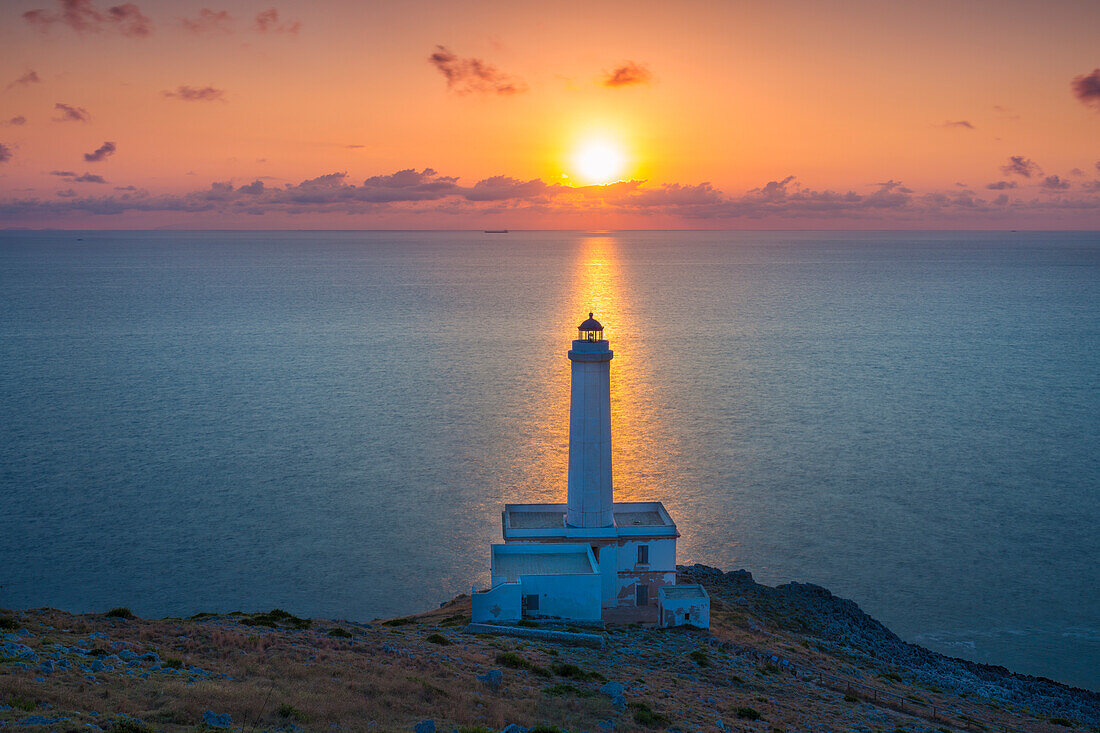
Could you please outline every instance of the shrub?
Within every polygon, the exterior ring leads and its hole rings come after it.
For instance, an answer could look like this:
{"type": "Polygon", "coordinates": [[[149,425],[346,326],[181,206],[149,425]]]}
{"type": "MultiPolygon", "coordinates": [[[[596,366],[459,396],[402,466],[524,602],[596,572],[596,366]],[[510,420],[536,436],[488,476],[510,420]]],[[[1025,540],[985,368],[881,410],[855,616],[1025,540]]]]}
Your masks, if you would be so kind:
{"type": "Polygon", "coordinates": [[[290,720],[294,720],[300,722],[308,722],[309,718],[304,712],[287,703],[283,703],[277,707],[276,712],[279,717],[290,720]]]}
{"type": "Polygon", "coordinates": [[[309,629],[312,624],[311,620],[297,617],[281,609],[276,608],[267,613],[255,614],[250,617],[241,619],[240,623],[249,626],[262,626],[273,628],[309,629]]]}
{"type": "Polygon", "coordinates": [[[517,622],[517,626],[524,627],[532,628],[534,627],[538,627],[538,624],[534,622],[527,619],[522,619],[517,622]]]}
{"type": "Polygon", "coordinates": [[[745,706],[738,706],[734,711],[736,715],[739,719],[754,720],[759,720],[761,716],[760,712],[751,707],[745,706]]]}
{"type": "Polygon", "coordinates": [[[475,726],[462,726],[457,729],[459,733],[495,733],[494,731],[481,725],[475,726]]]}
{"type": "Polygon", "coordinates": [[[667,717],[650,709],[646,703],[642,702],[633,702],[629,704],[629,708],[633,713],[633,718],[636,723],[649,727],[657,727],[662,728],[668,725],[670,721],[667,717]]]}
{"type": "Polygon", "coordinates": [[[540,724],[528,729],[528,733],[564,733],[558,727],[550,725],[540,724]]]}
{"type": "Polygon", "coordinates": [[[592,671],[585,671],[575,664],[569,663],[563,664],[555,664],[551,666],[551,670],[558,676],[584,681],[596,681],[605,682],[606,678],[602,674],[592,671]]]}
{"type": "Polygon", "coordinates": [[[844,695],[844,701],[850,703],[854,703],[859,701],[859,698],[853,693],[849,692],[844,695]]]}
{"type": "Polygon", "coordinates": [[[1056,717],[1050,719],[1050,723],[1061,726],[1066,727],[1076,727],[1076,723],[1073,721],[1063,717],[1056,717]]]}
{"type": "Polygon", "coordinates": [[[540,676],[547,677],[551,675],[550,671],[532,663],[517,654],[513,652],[506,652],[499,654],[496,658],[496,663],[510,668],[527,670],[540,676]]]}
{"type": "Polygon", "coordinates": [[[688,656],[701,667],[707,667],[711,665],[708,655],[703,651],[698,649],[691,652],[688,656]]]}
{"type": "Polygon", "coordinates": [[[29,712],[35,710],[35,703],[28,699],[16,696],[9,698],[7,704],[14,708],[29,712]]]}
{"type": "Polygon", "coordinates": [[[0,629],[7,630],[14,630],[19,628],[20,624],[12,618],[7,616],[0,616],[0,629]]]}
{"type": "Polygon", "coordinates": [[[328,632],[328,637],[346,638],[350,638],[353,636],[350,632],[345,629],[337,627],[332,629],[328,632]]]}
{"type": "Polygon", "coordinates": [[[213,617],[217,615],[209,612],[199,612],[189,617],[190,620],[201,620],[213,617]]]}
{"type": "Polygon", "coordinates": [[[129,608],[123,607],[117,607],[106,612],[105,616],[115,618],[132,619],[136,617],[129,608]]]}
{"type": "Polygon", "coordinates": [[[434,633],[426,638],[426,641],[435,644],[443,646],[450,645],[452,642],[445,637],[437,633],[434,633]]]}
{"type": "Polygon", "coordinates": [[[382,622],[382,626],[395,627],[399,627],[415,623],[413,619],[405,618],[394,618],[382,622]]]}
{"type": "Polygon", "coordinates": [[[896,682],[902,682],[902,677],[894,672],[887,672],[883,673],[879,673],[877,676],[884,679],[896,682]]]}
{"type": "Polygon", "coordinates": [[[181,669],[184,665],[182,660],[178,658],[173,658],[169,657],[162,660],[162,667],[174,669],[181,669]]]}
{"type": "Polygon", "coordinates": [[[553,696],[561,696],[572,695],[580,697],[590,697],[594,694],[590,691],[579,688],[571,684],[564,684],[560,683],[544,689],[545,694],[553,696]]]}

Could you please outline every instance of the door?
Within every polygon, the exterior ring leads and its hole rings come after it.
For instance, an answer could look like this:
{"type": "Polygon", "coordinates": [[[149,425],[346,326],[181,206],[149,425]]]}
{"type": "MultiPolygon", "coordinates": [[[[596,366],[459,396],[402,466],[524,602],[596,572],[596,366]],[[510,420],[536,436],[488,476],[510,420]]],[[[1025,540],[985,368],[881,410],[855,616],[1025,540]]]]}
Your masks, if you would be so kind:
{"type": "Polygon", "coordinates": [[[648,585],[642,584],[638,584],[636,587],[636,606],[640,607],[648,605],[648,585]]]}

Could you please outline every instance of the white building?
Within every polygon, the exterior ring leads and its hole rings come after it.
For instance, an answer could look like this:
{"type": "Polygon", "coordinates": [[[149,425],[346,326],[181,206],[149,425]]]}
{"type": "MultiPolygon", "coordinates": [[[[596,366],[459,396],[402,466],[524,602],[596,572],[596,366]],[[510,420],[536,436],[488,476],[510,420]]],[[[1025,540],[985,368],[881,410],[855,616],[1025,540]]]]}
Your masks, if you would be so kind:
{"type": "Polygon", "coordinates": [[[658,624],[661,628],[687,625],[703,628],[709,628],[709,597],[702,585],[674,585],[661,587],[658,592],[659,619],[658,624]]]}
{"type": "Polygon", "coordinates": [[[506,504],[502,516],[504,545],[492,545],[491,589],[473,594],[473,621],[516,620],[523,618],[557,618],[579,621],[601,620],[605,609],[636,609],[631,620],[658,621],[658,591],[676,584],[676,526],[661,502],[614,503],[610,417],[610,364],[613,354],[604,338],[602,325],[589,314],[568,354],[572,367],[567,502],[563,504],[506,504]]]}

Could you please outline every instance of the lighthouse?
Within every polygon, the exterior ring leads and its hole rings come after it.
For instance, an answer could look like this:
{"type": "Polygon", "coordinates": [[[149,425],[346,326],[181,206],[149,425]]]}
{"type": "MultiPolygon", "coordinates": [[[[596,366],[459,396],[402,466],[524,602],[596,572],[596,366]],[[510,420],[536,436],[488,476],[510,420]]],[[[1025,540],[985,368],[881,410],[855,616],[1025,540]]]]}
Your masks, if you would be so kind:
{"type": "MultiPolygon", "coordinates": [[[[701,586],[676,586],[676,525],[659,500],[614,503],[611,440],[610,364],[613,357],[601,323],[590,313],[580,326],[567,354],[571,371],[571,385],[566,503],[506,504],[501,515],[504,544],[493,544],[490,549],[490,588],[471,591],[471,614],[475,625],[528,620],[598,623],[607,621],[705,625],[710,605],[701,586]]],[[[640,494],[645,488],[627,487],[630,494],[640,494]]]]}
{"type": "Polygon", "coordinates": [[[571,389],[566,524],[572,527],[598,528],[612,526],[614,522],[610,411],[610,364],[613,354],[603,333],[603,327],[589,312],[589,317],[578,328],[578,338],[573,341],[568,357],[571,362],[571,389]]]}

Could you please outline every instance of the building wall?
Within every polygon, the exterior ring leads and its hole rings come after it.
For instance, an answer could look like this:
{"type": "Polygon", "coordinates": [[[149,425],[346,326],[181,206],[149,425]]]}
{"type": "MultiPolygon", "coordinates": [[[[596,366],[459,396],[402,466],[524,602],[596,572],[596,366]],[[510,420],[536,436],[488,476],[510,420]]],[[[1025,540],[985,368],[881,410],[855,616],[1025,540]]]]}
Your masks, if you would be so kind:
{"type": "Polygon", "coordinates": [[[545,617],[572,619],[583,621],[601,621],[602,606],[601,577],[598,573],[588,575],[574,575],[522,576],[519,581],[522,586],[522,595],[539,594],[539,607],[537,611],[528,611],[523,615],[534,618],[545,617]]]}
{"type": "Polygon", "coordinates": [[[473,622],[477,623],[509,621],[518,621],[522,616],[522,585],[518,582],[512,583],[501,583],[486,591],[471,593],[471,617],[473,622]]]}
{"type": "MultiPolygon", "coordinates": [[[[662,585],[676,584],[676,536],[646,538],[642,537],[597,539],[589,540],[588,544],[594,548],[601,579],[602,607],[609,608],[636,605],[636,587],[639,582],[649,585],[648,605],[656,607],[657,603],[657,590],[662,585]],[[649,565],[645,566],[637,564],[638,545],[649,545],[649,565]]],[[[541,545],[563,543],[576,543],[584,541],[574,538],[535,538],[505,539],[505,545],[541,545]]]]}
{"type": "Polygon", "coordinates": [[[648,586],[647,606],[657,606],[658,588],[662,585],[671,585],[676,583],[676,538],[643,539],[624,541],[620,540],[617,553],[618,575],[614,596],[604,602],[608,606],[635,606],[637,598],[637,586],[642,583],[648,586]],[[637,564],[639,545],[648,545],[649,564],[637,564]]]}

